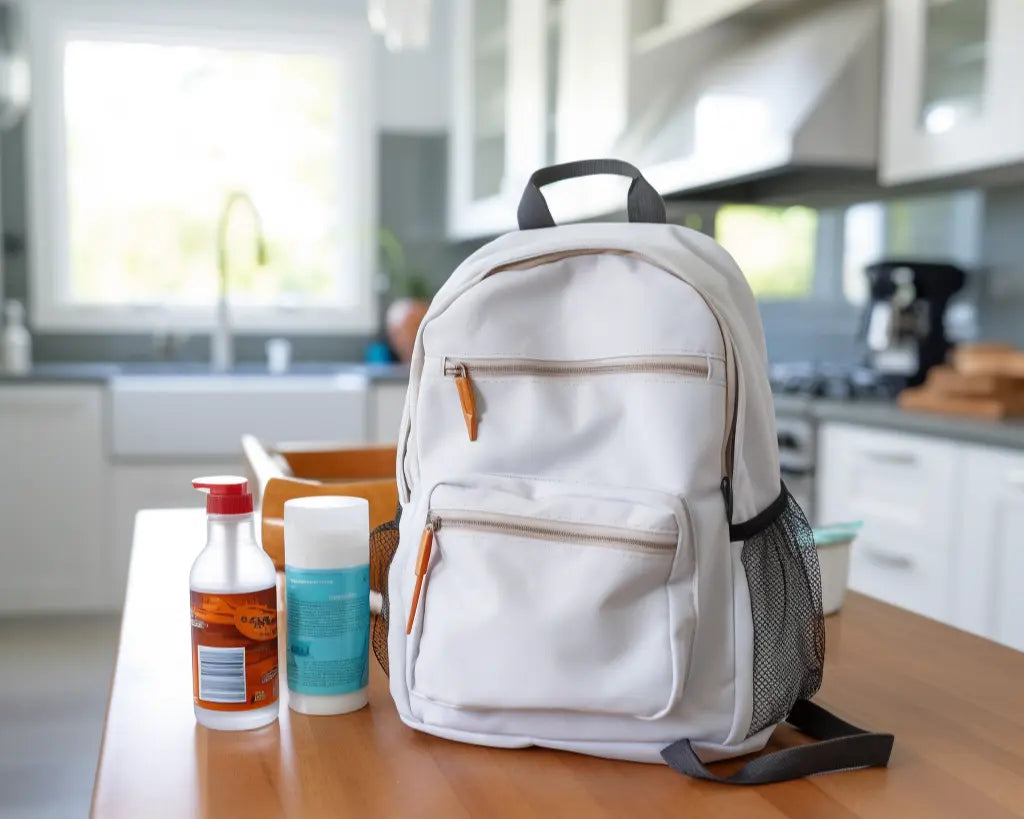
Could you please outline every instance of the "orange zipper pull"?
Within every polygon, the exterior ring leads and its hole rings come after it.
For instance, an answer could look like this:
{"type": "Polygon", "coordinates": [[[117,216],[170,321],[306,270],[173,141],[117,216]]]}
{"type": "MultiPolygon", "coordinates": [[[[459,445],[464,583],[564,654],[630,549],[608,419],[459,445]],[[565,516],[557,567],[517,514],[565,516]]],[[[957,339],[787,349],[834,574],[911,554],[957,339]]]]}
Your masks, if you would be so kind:
{"type": "Polygon", "coordinates": [[[414,623],[420,597],[423,587],[432,549],[435,524],[429,519],[422,534],[415,566],[416,579],[407,625],[406,635],[410,635],[414,623]]]}
{"type": "Polygon", "coordinates": [[[465,365],[459,365],[455,380],[470,442],[476,441],[478,422],[473,384],[467,371],[465,365]]]}

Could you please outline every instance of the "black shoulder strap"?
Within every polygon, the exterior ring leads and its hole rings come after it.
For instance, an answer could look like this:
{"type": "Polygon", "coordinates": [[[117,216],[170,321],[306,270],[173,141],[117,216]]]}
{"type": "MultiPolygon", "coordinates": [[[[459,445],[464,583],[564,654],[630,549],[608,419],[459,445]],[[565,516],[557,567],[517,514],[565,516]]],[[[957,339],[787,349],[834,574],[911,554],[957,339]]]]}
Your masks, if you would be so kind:
{"type": "Polygon", "coordinates": [[[893,735],[867,732],[842,720],[810,700],[797,700],[786,720],[788,724],[820,741],[771,752],[752,760],[730,776],[720,777],[708,770],[696,755],[689,740],[680,740],[662,750],[662,756],[670,767],[679,772],[695,778],[721,783],[751,785],[785,781],[821,773],[868,767],[887,767],[894,740],[893,735]]]}

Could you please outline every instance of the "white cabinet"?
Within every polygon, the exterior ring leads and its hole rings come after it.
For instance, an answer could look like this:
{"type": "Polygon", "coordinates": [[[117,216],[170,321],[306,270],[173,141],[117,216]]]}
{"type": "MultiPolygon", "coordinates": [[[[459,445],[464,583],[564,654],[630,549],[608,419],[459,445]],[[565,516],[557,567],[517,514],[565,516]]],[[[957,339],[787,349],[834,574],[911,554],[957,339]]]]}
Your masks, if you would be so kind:
{"type": "Polygon", "coordinates": [[[369,394],[370,406],[369,411],[367,444],[395,444],[398,438],[408,385],[404,382],[378,382],[372,385],[369,394]]]}
{"type": "MultiPolygon", "coordinates": [[[[627,67],[629,44],[629,0],[602,0],[598,14],[591,0],[456,0],[453,11],[453,100],[449,163],[448,232],[454,239],[498,234],[516,228],[516,209],[525,184],[533,170],[553,163],[608,154],[625,122],[627,67]]],[[[594,210],[592,200],[596,192],[608,211],[623,206],[625,186],[612,187],[605,181],[546,188],[555,220],[564,221],[594,210]]]]}
{"type": "Polygon", "coordinates": [[[449,234],[458,238],[501,233],[514,226],[516,204],[526,178],[544,157],[545,80],[547,73],[547,0],[458,0],[453,11],[454,37],[453,104],[449,162],[449,234]]]}
{"type": "Polygon", "coordinates": [[[953,620],[954,625],[1024,650],[1024,453],[1008,452],[982,447],[968,447],[966,451],[966,466],[963,474],[962,519],[962,546],[956,553],[953,620]]]}
{"type": "Polygon", "coordinates": [[[850,588],[940,620],[948,620],[951,615],[950,590],[953,553],[956,548],[960,502],[962,452],[958,446],[935,439],[827,423],[819,434],[818,497],[819,518],[825,522],[861,520],[865,523],[851,553],[850,588]]]}
{"type": "Polygon", "coordinates": [[[202,507],[203,498],[190,487],[193,478],[209,474],[244,474],[240,436],[247,431],[276,444],[288,439],[359,445],[368,442],[394,443],[400,422],[406,387],[404,382],[368,384],[364,376],[341,375],[326,377],[125,377],[106,384],[50,385],[26,383],[0,385],[0,613],[120,608],[123,600],[135,515],[142,508],[202,507]]]}
{"type": "Polygon", "coordinates": [[[21,384],[0,387],[0,596],[0,612],[13,612],[96,609],[109,604],[110,524],[104,437],[104,390],[98,385],[49,385],[21,384]]]}
{"type": "Polygon", "coordinates": [[[1024,74],[1024,2],[1014,0],[887,0],[880,177],[883,183],[894,184],[975,171],[1024,162],[1024,96],[1020,89],[1020,79],[1024,74]]]}
{"type": "MultiPolygon", "coordinates": [[[[110,470],[110,493],[111,547],[108,565],[109,608],[120,608],[123,603],[136,513],[142,509],[163,508],[203,508],[204,497],[192,488],[192,480],[197,477],[213,474],[245,474],[240,456],[237,460],[225,459],[214,461],[197,460],[179,463],[113,463],[110,470]]],[[[183,549],[197,544],[182,544],[183,549]]]]}
{"type": "MultiPolygon", "coordinates": [[[[614,156],[614,144],[628,122],[631,0],[602,0],[600,13],[594,13],[593,0],[563,0],[561,38],[558,54],[557,75],[549,78],[549,88],[554,90],[557,100],[547,99],[548,106],[554,106],[554,151],[549,150],[548,162],[614,156]]],[[[621,183],[615,190],[615,200],[612,207],[620,208],[624,205],[626,188],[621,183]]],[[[552,187],[556,199],[552,203],[553,213],[558,220],[557,187],[552,187]]],[[[569,207],[585,205],[579,197],[567,203],[569,207]]],[[[584,189],[582,196],[594,194],[584,189]]],[[[552,114],[549,108],[549,130],[552,114]]]]}
{"type": "Polygon", "coordinates": [[[1024,651],[1024,453],[830,422],[819,431],[817,480],[820,517],[823,522],[863,520],[864,526],[851,551],[850,588],[1024,651]]]}

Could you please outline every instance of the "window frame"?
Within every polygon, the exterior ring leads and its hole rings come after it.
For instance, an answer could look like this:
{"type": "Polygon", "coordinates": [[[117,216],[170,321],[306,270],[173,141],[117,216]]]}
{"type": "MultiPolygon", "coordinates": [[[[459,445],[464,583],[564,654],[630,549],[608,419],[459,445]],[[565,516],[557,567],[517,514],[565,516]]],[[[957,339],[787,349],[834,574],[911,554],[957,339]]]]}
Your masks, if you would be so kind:
{"type": "Polygon", "coordinates": [[[31,318],[36,329],[92,333],[150,331],[156,326],[182,331],[208,331],[216,325],[215,304],[197,306],[146,304],[103,305],[74,302],[67,296],[70,273],[66,132],[64,114],[64,46],[71,39],[148,42],[288,52],[327,54],[342,60],[346,110],[359,112],[339,118],[339,155],[343,158],[339,190],[356,194],[339,202],[342,224],[363,225],[355,234],[357,297],[354,305],[231,305],[232,324],[238,331],[307,334],[373,333],[380,328],[374,285],[377,263],[377,162],[376,119],[373,107],[373,70],[372,37],[366,26],[345,14],[292,3],[281,6],[220,0],[178,0],[172,3],[141,3],[130,0],[36,0],[25,8],[34,99],[26,118],[27,168],[30,200],[29,279],[31,318]]]}

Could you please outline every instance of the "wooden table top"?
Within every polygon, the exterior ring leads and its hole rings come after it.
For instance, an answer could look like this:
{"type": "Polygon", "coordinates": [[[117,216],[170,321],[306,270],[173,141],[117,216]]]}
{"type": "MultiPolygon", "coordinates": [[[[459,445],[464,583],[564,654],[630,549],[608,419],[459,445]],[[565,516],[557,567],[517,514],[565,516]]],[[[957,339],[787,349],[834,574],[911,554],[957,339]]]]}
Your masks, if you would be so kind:
{"type": "MultiPolygon", "coordinates": [[[[504,750],[465,745],[414,732],[399,722],[381,669],[371,660],[369,707],[348,716],[318,717],[290,713],[283,685],[279,722],[254,732],[220,733],[196,725],[192,708],[187,575],[206,533],[202,511],[142,511],[137,521],[124,616],[92,806],[95,817],[366,817],[727,817],[968,817],[1024,816],[1024,654],[852,593],[840,615],[828,618],[825,681],[817,700],[859,726],[896,733],[890,768],[848,772],[759,787],[734,787],[690,780],[662,766],[613,761],[542,749],[504,750]]],[[[798,742],[792,731],[779,729],[769,748],[798,742]]]]}

